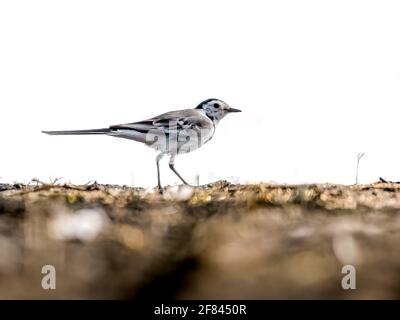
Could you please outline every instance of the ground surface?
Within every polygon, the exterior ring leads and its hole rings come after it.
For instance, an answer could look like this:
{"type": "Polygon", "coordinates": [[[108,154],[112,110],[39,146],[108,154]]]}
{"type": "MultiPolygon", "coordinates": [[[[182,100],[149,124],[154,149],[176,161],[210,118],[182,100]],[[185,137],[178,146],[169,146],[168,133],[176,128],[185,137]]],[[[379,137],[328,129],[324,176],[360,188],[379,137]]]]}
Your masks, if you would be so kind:
{"type": "Polygon", "coordinates": [[[400,298],[400,184],[382,182],[369,185],[348,186],[332,185],[312,185],[298,186],[261,184],[245,186],[219,182],[212,185],[194,188],[182,187],[169,187],[162,196],[151,190],[99,185],[78,186],[66,185],[0,185],[0,298],[158,298],[162,297],[223,299],[308,298],[400,298]],[[43,290],[41,285],[42,275],[41,270],[44,265],[53,265],[56,269],[56,290],[43,290]],[[352,264],[356,270],[356,290],[343,290],[341,286],[343,265],[352,264]]]}

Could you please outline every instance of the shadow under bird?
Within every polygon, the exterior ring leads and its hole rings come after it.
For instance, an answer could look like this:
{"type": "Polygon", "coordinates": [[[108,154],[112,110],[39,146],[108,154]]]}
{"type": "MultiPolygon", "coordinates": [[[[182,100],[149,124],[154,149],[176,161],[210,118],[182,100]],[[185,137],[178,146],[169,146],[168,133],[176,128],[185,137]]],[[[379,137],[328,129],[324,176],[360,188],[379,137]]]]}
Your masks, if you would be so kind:
{"type": "Polygon", "coordinates": [[[196,108],[173,111],[165,113],[149,119],[137,122],[115,125],[106,128],[83,130],[53,131],[42,131],[43,133],[51,135],[107,135],[115,137],[128,139],[140,142],[160,152],[156,158],[158,185],[159,190],[162,190],[160,178],[160,172],[159,163],[164,155],[170,155],[169,165],[170,169],[177,175],[184,184],[188,184],[182,177],[175,168],[174,163],[176,155],[193,151],[200,147],[211,139],[220,120],[230,113],[242,111],[231,107],[226,103],[218,99],[207,99],[199,104],[196,108]]]}

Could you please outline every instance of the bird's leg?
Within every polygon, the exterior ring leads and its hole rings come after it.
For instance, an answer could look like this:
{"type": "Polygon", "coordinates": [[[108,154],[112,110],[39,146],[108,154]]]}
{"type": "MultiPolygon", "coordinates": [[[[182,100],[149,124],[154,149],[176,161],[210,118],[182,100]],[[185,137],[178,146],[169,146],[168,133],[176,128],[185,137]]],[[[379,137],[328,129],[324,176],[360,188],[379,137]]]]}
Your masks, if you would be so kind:
{"type": "Polygon", "coordinates": [[[156,158],[157,172],[158,184],[157,186],[160,192],[162,193],[161,181],[160,176],[160,172],[159,163],[161,159],[162,159],[165,154],[161,152],[161,153],[158,154],[156,158]]]}
{"type": "Polygon", "coordinates": [[[188,184],[181,176],[177,171],[174,166],[175,156],[176,155],[171,155],[170,159],[169,164],[170,169],[176,174],[185,185],[189,185],[188,184]]]}

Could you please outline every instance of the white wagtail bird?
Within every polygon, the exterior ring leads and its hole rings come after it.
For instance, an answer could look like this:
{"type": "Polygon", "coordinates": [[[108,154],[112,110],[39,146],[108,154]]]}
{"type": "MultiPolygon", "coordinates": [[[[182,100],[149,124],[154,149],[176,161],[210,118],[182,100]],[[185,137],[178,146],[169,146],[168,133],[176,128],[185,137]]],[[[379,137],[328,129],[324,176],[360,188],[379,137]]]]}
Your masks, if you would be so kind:
{"type": "Polygon", "coordinates": [[[170,156],[169,165],[170,169],[177,175],[184,184],[188,184],[182,177],[174,167],[175,155],[190,152],[200,147],[207,142],[213,137],[216,127],[220,120],[229,113],[242,111],[231,107],[226,103],[218,99],[207,99],[199,104],[196,108],[173,111],[165,113],[149,119],[137,122],[110,126],[109,128],[82,130],[56,131],[43,131],[43,133],[51,135],[94,135],[99,134],[128,139],[140,142],[159,151],[159,153],[156,158],[158,185],[159,190],[162,191],[160,176],[159,162],[165,154],[170,156]]]}

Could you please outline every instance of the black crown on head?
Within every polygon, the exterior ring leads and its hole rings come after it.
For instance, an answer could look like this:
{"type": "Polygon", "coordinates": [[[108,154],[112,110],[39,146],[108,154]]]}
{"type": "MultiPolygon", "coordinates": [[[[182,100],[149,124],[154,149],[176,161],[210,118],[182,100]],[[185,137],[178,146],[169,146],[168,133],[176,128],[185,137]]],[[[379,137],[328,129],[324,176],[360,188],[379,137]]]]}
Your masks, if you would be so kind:
{"type": "Polygon", "coordinates": [[[212,101],[217,101],[219,100],[215,98],[211,98],[206,100],[205,100],[198,105],[195,109],[202,109],[204,105],[205,105],[212,101]]]}

